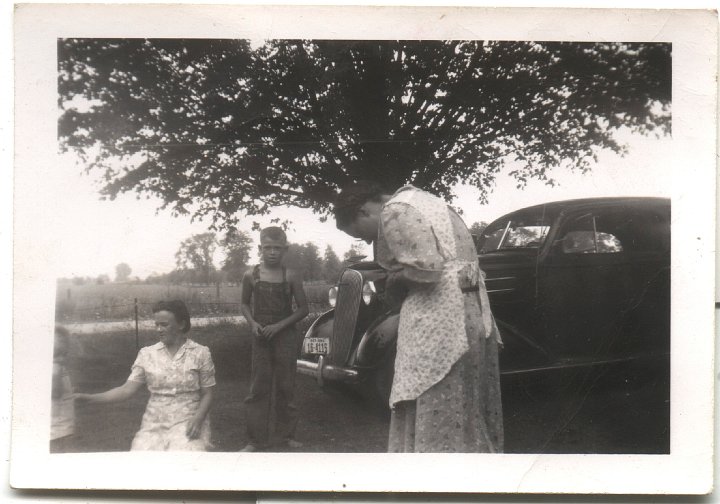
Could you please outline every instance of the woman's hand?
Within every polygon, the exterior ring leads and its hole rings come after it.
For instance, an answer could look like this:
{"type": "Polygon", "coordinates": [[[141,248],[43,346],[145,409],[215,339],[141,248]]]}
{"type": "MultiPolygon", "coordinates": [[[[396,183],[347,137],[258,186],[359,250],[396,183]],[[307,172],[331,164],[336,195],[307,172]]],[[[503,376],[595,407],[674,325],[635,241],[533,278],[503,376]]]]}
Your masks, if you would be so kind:
{"type": "Polygon", "coordinates": [[[260,330],[262,335],[269,340],[271,339],[283,330],[283,326],[277,322],[276,324],[272,324],[265,326],[260,330]]]}
{"type": "Polygon", "coordinates": [[[387,288],[394,288],[396,289],[404,285],[404,278],[401,269],[397,271],[388,271],[386,279],[386,284],[387,288]]]}
{"type": "Polygon", "coordinates": [[[196,439],[199,437],[201,430],[203,421],[196,416],[191,419],[188,423],[186,429],[186,435],[190,440],[196,439]]]}
{"type": "Polygon", "coordinates": [[[385,302],[389,305],[394,307],[401,305],[407,295],[408,287],[404,277],[403,278],[402,271],[392,271],[388,273],[385,282],[385,288],[383,294],[385,302]]]}

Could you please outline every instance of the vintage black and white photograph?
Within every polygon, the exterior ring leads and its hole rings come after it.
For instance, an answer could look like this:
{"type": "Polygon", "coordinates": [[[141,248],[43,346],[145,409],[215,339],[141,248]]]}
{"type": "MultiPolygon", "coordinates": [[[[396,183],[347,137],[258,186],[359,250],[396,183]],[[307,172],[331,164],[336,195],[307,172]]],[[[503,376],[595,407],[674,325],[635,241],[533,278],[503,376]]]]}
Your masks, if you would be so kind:
{"type": "MultiPolygon", "coordinates": [[[[32,448],[52,464],[117,457],[121,465],[167,455],[169,460],[232,460],[246,468],[276,461],[332,461],[394,464],[394,454],[435,454],[400,460],[493,465],[498,472],[504,461],[534,461],[574,465],[580,455],[614,466],[614,461],[672,461],[694,432],[712,436],[711,423],[673,417],[688,408],[704,415],[712,406],[712,376],[696,392],[707,394],[698,401],[683,392],[689,381],[676,373],[697,355],[678,352],[678,337],[703,354],[712,373],[712,309],[697,318],[690,337],[677,329],[689,317],[688,284],[696,285],[696,301],[715,292],[712,274],[697,283],[698,267],[714,267],[714,229],[697,234],[693,218],[712,222],[714,213],[714,118],[688,106],[677,33],[647,39],[630,31],[582,37],[498,35],[497,31],[446,30],[426,37],[411,30],[352,30],[353,11],[335,12],[347,32],[248,29],[251,19],[284,27],[295,15],[312,16],[312,9],[277,11],[236,7],[238,29],[187,33],[81,30],[50,30],[55,73],[41,74],[53,103],[42,128],[55,134],[33,174],[19,171],[33,156],[20,148],[15,198],[34,198],[22,190],[36,183],[46,204],[17,217],[40,218],[47,234],[15,245],[38,249],[19,257],[26,272],[42,257],[44,295],[23,315],[42,327],[32,336],[48,351],[35,357],[33,381],[45,383],[30,404],[45,412],[32,448]],[[692,116],[709,129],[706,144],[680,141],[692,116]]],[[[269,488],[212,478],[209,483],[177,483],[192,488],[269,488]]],[[[475,11],[416,10],[429,19],[464,16],[488,23],[475,11]]],[[[316,473],[306,488],[322,490],[331,479],[316,473]]],[[[170,12],[161,8],[133,13],[150,18],[170,12]]],[[[112,28],[112,9],[96,12],[112,28]]],[[[715,106],[714,87],[699,92],[715,106]]],[[[714,85],[714,59],[703,78],[714,85]]],[[[496,488],[479,480],[468,488],[496,488]]],[[[223,10],[201,11],[217,20],[223,10]]],[[[132,477],[119,487],[135,488],[132,477]]],[[[581,14],[583,23],[601,20],[581,14]]]]}

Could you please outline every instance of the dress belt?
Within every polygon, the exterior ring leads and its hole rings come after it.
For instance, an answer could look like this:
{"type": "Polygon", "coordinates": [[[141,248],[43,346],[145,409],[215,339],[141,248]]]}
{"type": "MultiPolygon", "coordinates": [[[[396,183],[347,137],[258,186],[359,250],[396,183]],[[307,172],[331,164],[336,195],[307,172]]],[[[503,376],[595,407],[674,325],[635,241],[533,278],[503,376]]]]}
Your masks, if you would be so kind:
{"type": "Polygon", "coordinates": [[[475,286],[466,287],[462,287],[461,290],[462,293],[474,293],[479,292],[479,285],[475,285],[475,286]]]}

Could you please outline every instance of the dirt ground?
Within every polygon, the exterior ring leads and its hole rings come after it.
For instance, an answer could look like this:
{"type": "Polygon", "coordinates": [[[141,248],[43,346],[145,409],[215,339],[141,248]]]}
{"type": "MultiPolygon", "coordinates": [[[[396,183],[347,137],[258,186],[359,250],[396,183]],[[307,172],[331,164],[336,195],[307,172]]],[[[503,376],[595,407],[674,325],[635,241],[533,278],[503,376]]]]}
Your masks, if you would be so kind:
{"type": "MultiPolygon", "coordinates": [[[[669,385],[656,377],[661,374],[647,364],[638,365],[511,378],[503,382],[505,450],[510,453],[667,453],[669,449],[669,385]]],[[[297,436],[304,446],[291,451],[313,452],[382,452],[386,450],[389,413],[350,391],[334,387],[321,388],[309,377],[297,375],[296,400],[300,413],[297,436]]],[[[205,334],[199,327],[194,339],[210,346],[216,366],[218,383],[211,415],[214,451],[237,451],[246,444],[243,400],[247,393],[249,382],[249,344],[236,328],[229,328],[205,334]]],[[[81,452],[128,451],[134,433],[138,430],[148,395],[145,391],[125,403],[105,405],[77,405],[76,431],[71,450],[81,452]]],[[[121,384],[126,378],[135,355],[134,333],[112,333],[92,340],[85,340],[73,374],[76,389],[82,391],[100,391],[121,384]]],[[[152,335],[142,335],[141,345],[151,343],[152,335]]],[[[272,451],[290,451],[276,446],[272,451]]]]}

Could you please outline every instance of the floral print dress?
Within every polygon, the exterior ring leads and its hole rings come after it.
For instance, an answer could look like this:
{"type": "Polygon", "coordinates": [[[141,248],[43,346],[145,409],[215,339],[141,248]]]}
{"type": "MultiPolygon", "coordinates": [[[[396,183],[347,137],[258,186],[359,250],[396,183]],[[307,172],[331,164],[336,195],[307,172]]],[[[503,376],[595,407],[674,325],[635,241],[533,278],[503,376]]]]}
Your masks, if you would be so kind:
{"type": "Polygon", "coordinates": [[[503,433],[498,358],[499,332],[492,316],[472,237],[460,217],[438,198],[411,186],[406,186],[397,191],[383,207],[376,252],[378,262],[386,269],[401,274],[413,283],[401,309],[394,377],[390,401],[392,412],[388,451],[395,452],[501,452],[503,448],[503,433]]]}
{"type": "Polygon", "coordinates": [[[151,450],[170,451],[174,450],[201,451],[207,450],[211,447],[209,415],[204,420],[199,437],[193,440],[189,439],[186,434],[187,425],[198,409],[201,397],[201,389],[215,386],[215,372],[209,349],[191,340],[187,340],[172,357],[162,342],[140,349],[128,380],[146,384],[151,394],[142,421],[141,428],[133,439],[131,450],[151,450]]]}

